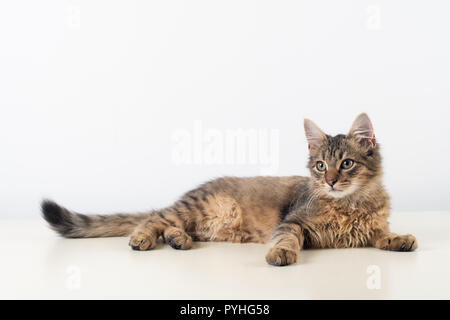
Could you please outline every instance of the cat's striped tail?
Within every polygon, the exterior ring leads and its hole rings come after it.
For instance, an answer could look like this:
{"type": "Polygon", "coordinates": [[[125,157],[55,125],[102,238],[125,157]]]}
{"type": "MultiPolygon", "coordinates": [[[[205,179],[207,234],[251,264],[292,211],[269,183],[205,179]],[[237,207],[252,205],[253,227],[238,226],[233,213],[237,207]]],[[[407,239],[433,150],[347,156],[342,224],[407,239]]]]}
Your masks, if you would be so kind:
{"type": "Polygon", "coordinates": [[[86,215],[73,212],[65,208],[50,200],[43,200],[41,204],[42,213],[45,220],[50,224],[51,228],[64,237],[69,238],[82,238],[107,237],[126,236],[130,234],[139,223],[149,217],[151,213],[135,214],[94,215],[86,215]]]}

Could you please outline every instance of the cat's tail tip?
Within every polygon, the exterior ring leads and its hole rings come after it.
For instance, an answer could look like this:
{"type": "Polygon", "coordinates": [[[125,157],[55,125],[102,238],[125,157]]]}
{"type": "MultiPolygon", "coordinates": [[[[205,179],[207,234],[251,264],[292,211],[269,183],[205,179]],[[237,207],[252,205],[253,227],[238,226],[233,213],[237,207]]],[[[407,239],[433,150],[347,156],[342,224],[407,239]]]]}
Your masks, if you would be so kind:
{"type": "Polygon", "coordinates": [[[43,218],[50,224],[50,227],[61,235],[65,237],[69,237],[75,226],[73,219],[73,214],[66,209],[60,206],[55,202],[48,199],[44,199],[41,203],[41,210],[43,218]]]}

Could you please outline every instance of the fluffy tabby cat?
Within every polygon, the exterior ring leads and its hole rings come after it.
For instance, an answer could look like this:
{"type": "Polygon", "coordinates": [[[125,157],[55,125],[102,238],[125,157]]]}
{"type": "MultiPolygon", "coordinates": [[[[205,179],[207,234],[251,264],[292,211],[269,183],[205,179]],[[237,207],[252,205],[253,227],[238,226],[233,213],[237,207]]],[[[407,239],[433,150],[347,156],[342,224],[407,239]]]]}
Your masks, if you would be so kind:
{"type": "Polygon", "coordinates": [[[390,208],[389,197],[381,182],[382,173],[381,158],[371,122],[366,114],[361,114],[356,119],[347,135],[330,136],[325,134],[311,120],[305,120],[304,125],[310,155],[308,166],[312,177],[257,177],[247,178],[225,177],[208,182],[185,194],[171,206],[141,214],[85,215],[75,213],[46,200],[42,204],[43,215],[53,229],[68,238],[106,237],[131,235],[129,245],[135,250],[149,250],[154,248],[159,237],[175,249],[191,249],[193,241],[266,242],[272,238],[275,243],[265,257],[269,264],[281,266],[295,263],[301,248],[328,248],[375,247],[386,250],[411,251],[417,249],[417,241],[413,235],[398,235],[390,232],[387,220],[390,208]]]}

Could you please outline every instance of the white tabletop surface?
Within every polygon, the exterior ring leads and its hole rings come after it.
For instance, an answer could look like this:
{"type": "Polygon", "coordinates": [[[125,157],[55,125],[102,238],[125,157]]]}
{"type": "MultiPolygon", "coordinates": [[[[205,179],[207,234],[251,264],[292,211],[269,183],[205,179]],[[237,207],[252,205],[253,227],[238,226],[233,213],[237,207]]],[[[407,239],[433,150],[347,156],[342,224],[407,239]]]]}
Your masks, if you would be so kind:
{"type": "Polygon", "coordinates": [[[0,220],[0,299],[413,299],[418,298],[431,299],[450,298],[450,212],[394,213],[390,219],[392,230],[401,233],[412,233],[418,238],[419,249],[412,253],[387,252],[372,248],[351,249],[311,250],[303,251],[297,264],[281,268],[267,265],[264,258],[270,245],[217,243],[196,243],[193,249],[186,251],[174,250],[166,245],[159,245],[154,251],[140,252],[131,250],[127,245],[128,238],[78,239],[61,239],[40,220],[0,220]]]}

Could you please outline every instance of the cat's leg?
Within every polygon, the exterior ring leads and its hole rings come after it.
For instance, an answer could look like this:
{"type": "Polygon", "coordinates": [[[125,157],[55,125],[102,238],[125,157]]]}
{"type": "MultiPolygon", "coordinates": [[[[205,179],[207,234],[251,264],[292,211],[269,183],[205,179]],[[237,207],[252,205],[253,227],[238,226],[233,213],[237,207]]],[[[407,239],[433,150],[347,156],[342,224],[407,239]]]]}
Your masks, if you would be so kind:
{"type": "Polygon", "coordinates": [[[187,223],[185,215],[173,208],[168,208],[163,210],[154,212],[151,216],[136,227],[131,236],[129,243],[133,250],[148,250],[153,249],[156,245],[157,239],[162,235],[168,244],[177,249],[190,249],[192,246],[192,238],[184,231],[187,223]]]}
{"type": "Polygon", "coordinates": [[[203,187],[188,192],[170,207],[152,213],[148,219],[140,224],[133,232],[129,243],[132,248],[136,250],[148,250],[155,247],[157,239],[162,236],[167,243],[176,249],[190,249],[192,246],[193,236],[196,241],[209,241],[213,240],[228,241],[232,241],[236,238],[239,238],[239,230],[242,218],[241,210],[234,198],[226,194],[216,193],[203,187]]]}
{"type": "Polygon", "coordinates": [[[276,228],[273,239],[275,243],[273,247],[269,251],[266,256],[266,260],[269,264],[277,266],[283,266],[292,264],[297,261],[298,254],[303,245],[304,239],[301,227],[295,223],[290,223],[286,222],[281,224],[276,228]]]}
{"type": "Polygon", "coordinates": [[[380,249],[394,251],[414,251],[418,246],[417,240],[413,235],[409,234],[403,235],[399,235],[394,233],[386,232],[388,233],[383,233],[379,235],[374,239],[373,243],[375,247],[380,249]]]}

